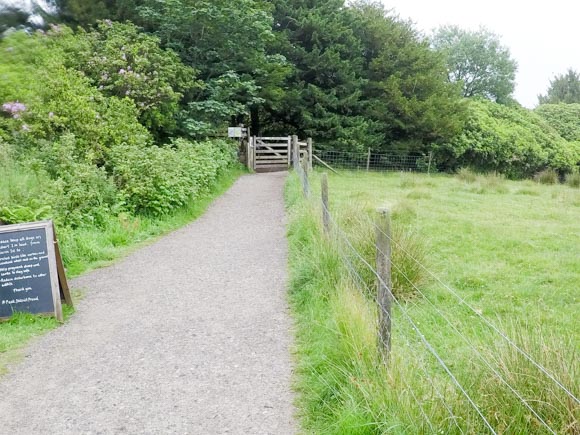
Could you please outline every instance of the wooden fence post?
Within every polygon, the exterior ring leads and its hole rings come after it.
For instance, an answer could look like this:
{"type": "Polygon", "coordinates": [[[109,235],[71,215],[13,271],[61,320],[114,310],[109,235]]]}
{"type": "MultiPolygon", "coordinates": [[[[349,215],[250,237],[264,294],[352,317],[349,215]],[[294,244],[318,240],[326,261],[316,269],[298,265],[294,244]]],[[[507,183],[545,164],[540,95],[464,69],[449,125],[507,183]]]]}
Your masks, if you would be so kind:
{"type": "Polygon", "coordinates": [[[287,154],[288,160],[288,169],[290,169],[292,163],[293,153],[293,147],[292,137],[288,136],[287,138],[288,146],[288,156],[287,154]]]}
{"type": "Polygon", "coordinates": [[[299,149],[298,136],[293,134],[292,139],[292,152],[293,168],[296,170],[300,162],[299,163],[300,158],[299,153],[299,149]]]}
{"type": "Polygon", "coordinates": [[[378,274],[380,278],[378,281],[378,290],[377,299],[379,307],[379,348],[382,354],[384,362],[388,363],[391,347],[391,336],[392,306],[393,300],[391,276],[391,229],[390,214],[388,209],[379,209],[379,213],[377,221],[376,238],[376,265],[378,274]]]}
{"type": "Polygon", "coordinates": [[[428,175],[430,175],[432,162],[433,154],[432,150],[429,154],[428,167],[428,175]]]}
{"type": "Polygon", "coordinates": [[[253,137],[249,136],[248,138],[246,150],[246,163],[247,167],[249,170],[253,170],[252,158],[253,150],[252,144],[253,140],[253,137]]]}
{"type": "Polygon", "coordinates": [[[328,182],[327,173],[323,173],[322,176],[321,182],[322,208],[323,226],[325,234],[328,235],[330,234],[330,220],[329,205],[329,201],[328,182]]]}
{"type": "Polygon", "coordinates": [[[366,170],[368,172],[370,168],[371,152],[371,148],[369,148],[368,151],[367,159],[366,170]]]}
{"type": "Polygon", "coordinates": [[[307,140],[308,152],[308,167],[309,171],[312,171],[313,167],[313,158],[312,153],[313,155],[313,142],[312,138],[309,137],[307,140]]]}

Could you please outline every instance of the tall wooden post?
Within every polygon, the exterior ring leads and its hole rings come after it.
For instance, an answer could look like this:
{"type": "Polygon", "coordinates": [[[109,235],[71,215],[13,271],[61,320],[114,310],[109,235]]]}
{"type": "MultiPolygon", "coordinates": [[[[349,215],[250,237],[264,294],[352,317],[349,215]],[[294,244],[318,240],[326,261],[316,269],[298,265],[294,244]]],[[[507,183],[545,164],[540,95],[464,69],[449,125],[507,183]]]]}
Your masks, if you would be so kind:
{"type": "Polygon", "coordinates": [[[368,148],[367,161],[366,167],[366,171],[368,172],[370,168],[371,152],[371,148],[368,148]]]}
{"type": "Polygon", "coordinates": [[[246,163],[247,167],[249,170],[253,170],[252,158],[253,156],[253,146],[252,148],[253,137],[249,135],[246,148],[246,163]]]}
{"type": "Polygon", "coordinates": [[[313,142],[312,138],[309,137],[307,140],[308,154],[308,167],[309,171],[312,171],[313,167],[313,142]]]}
{"type": "Polygon", "coordinates": [[[428,167],[428,175],[430,175],[432,162],[433,153],[432,150],[429,154],[428,167]]]}
{"type": "Polygon", "coordinates": [[[326,173],[323,173],[321,183],[322,209],[323,225],[324,231],[326,235],[330,234],[330,223],[329,202],[328,179],[326,173]]]}
{"type": "Polygon", "coordinates": [[[393,300],[391,274],[391,229],[390,214],[388,209],[380,209],[378,214],[376,234],[376,265],[379,278],[378,283],[378,292],[377,297],[379,312],[379,348],[382,354],[384,362],[388,363],[391,347],[391,338],[392,306],[393,300]]]}
{"type": "Polygon", "coordinates": [[[293,134],[292,139],[292,150],[293,168],[296,170],[299,164],[300,164],[299,159],[299,151],[298,136],[293,134]]]}
{"type": "Polygon", "coordinates": [[[290,169],[292,163],[293,155],[292,141],[292,137],[288,136],[287,138],[288,148],[287,153],[288,161],[288,169],[290,169]]]}

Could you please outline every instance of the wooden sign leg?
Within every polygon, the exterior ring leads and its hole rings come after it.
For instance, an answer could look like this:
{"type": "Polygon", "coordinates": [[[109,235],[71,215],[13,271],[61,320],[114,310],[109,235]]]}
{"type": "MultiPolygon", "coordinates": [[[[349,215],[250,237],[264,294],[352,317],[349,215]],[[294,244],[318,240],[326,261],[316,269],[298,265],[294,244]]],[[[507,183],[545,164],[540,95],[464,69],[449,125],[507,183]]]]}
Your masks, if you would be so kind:
{"type": "Polygon", "coordinates": [[[73,307],[73,303],[63,263],[56,235],[56,231],[53,222],[53,229],[55,254],[58,274],[59,285],[60,287],[61,297],[65,302],[65,303],[71,307],[73,307]]]}

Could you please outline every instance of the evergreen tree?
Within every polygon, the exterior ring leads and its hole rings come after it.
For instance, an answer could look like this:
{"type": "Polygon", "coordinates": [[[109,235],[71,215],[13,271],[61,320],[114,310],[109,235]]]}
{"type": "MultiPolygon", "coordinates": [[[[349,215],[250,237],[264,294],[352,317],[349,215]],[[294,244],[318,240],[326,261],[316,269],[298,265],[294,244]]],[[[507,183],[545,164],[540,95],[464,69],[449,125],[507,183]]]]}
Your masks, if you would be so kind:
{"type": "Polygon", "coordinates": [[[574,70],[570,68],[566,74],[558,75],[550,82],[550,86],[546,95],[539,95],[538,97],[540,104],[552,104],[565,103],[567,104],[580,103],[580,74],[574,70]]]}

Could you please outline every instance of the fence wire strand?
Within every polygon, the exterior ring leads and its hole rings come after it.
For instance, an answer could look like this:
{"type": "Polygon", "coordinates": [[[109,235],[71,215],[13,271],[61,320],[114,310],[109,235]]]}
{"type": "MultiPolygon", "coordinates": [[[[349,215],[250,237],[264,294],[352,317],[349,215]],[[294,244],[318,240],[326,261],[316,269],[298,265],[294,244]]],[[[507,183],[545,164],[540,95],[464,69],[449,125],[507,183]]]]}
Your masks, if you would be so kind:
{"type": "Polygon", "coordinates": [[[445,289],[456,298],[459,302],[465,306],[481,320],[485,324],[492,329],[519,353],[550,379],[573,400],[580,405],[580,399],[576,396],[542,365],[536,361],[524,350],[520,347],[502,331],[479,312],[447,284],[443,282],[440,278],[426,267],[395,240],[384,232],[380,227],[375,224],[374,227],[390,240],[392,244],[398,248],[402,252],[433,278],[445,289]]]}
{"type": "Polygon", "coordinates": [[[375,153],[370,150],[366,152],[351,152],[331,150],[316,150],[316,157],[335,168],[351,170],[370,171],[400,171],[429,172],[434,169],[431,155],[413,154],[385,153],[375,153]]]}
{"type": "MultiPolygon", "coordinates": [[[[437,363],[445,372],[452,383],[465,398],[487,428],[493,434],[497,433],[465,388],[451,371],[448,366],[411,317],[408,311],[393,294],[391,287],[387,285],[373,266],[361,255],[337,222],[333,215],[322,201],[320,206],[326,214],[333,229],[332,233],[338,236],[354,257],[371,272],[375,279],[389,291],[389,295],[408,324],[437,363]]],[[[494,324],[480,313],[454,290],[418,260],[390,235],[374,223],[374,228],[383,235],[401,252],[415,263],[438,283],[444,289],[456,298],[460,303],[466,307],[521,355],[552,381],[576,403],[580,405],[580,400],[547,369],[535,360],[494,324]]],[[[430,299],[412,281],[404,271],[391,261],[391,266],[432,306],[437,313],[472,350],[475,354],[493,373],[498,380],[503,383],[549,432],[553,434],[557,434],[529,403],[501,374],[482,354],[477,348],[430,299]]],[[[360,274],[350,258],[341,247],[342,243],[337,245],[339,249],[339,255],[347,270],[353,284],[365,297],[369,297],[388,320],[392,320],[392,314],[379,304],[375,292],[360,274]]],[[[449,414],[453,422],[462,434],[464,432],[457,421],[457,417],[428,373],[425,365],[421,364],[420,368],[424,373],[435,393],[449,414]]],[[[308,174],[299,162],[293,166],[299,177],[306,197],[310,196],[311,189],[308,174]]],[[[407,388],[417,405],[420,412],[431,429],[435,432],[432,422],[421,403],[406,380],[402,380],[407,388]]],[[[341,153],[348,156],[351,161],[360,162],[361,156],[356,153],[341,153]]],[[[320,152],[320,158],[330,163],[338,164],[327,154],[320,152]]],[[[401,335],[405,340],[409,349],[413,348],[409,339],[401,329],[401,335]]],[[[365,169],[369,169],[369,156],[365,155],[365,169]]],[[[385,253],[376,248],[384,256],[385,253]]],[[[379,335],[379,341],[383,338],[379,335]]]]}
{"type": "MultiPolygon", "coordinates": [[[[412,319],[402,305],[393,295],[388,285],[383,280],[372,265],[370,265],[352,244],[340,227],[338,227],[327,207],[323,204],[324,208],[329,215],[334,226],[337,234],[339,234],[351,251],[371,272],[382,285],[389,289],[390,295],[392,299],[399,308],[399,310],[426,348],[435,358],[439,364],[451,379],[453,383],[467,400],[472,407],[492,434],[496,435],[497,433],[474,401],[452,372],[431,343],[427,340],[425,336],[412,319]]],[[[381,306],[377,304],[386,316],[390,315],[381,306]]]]}

